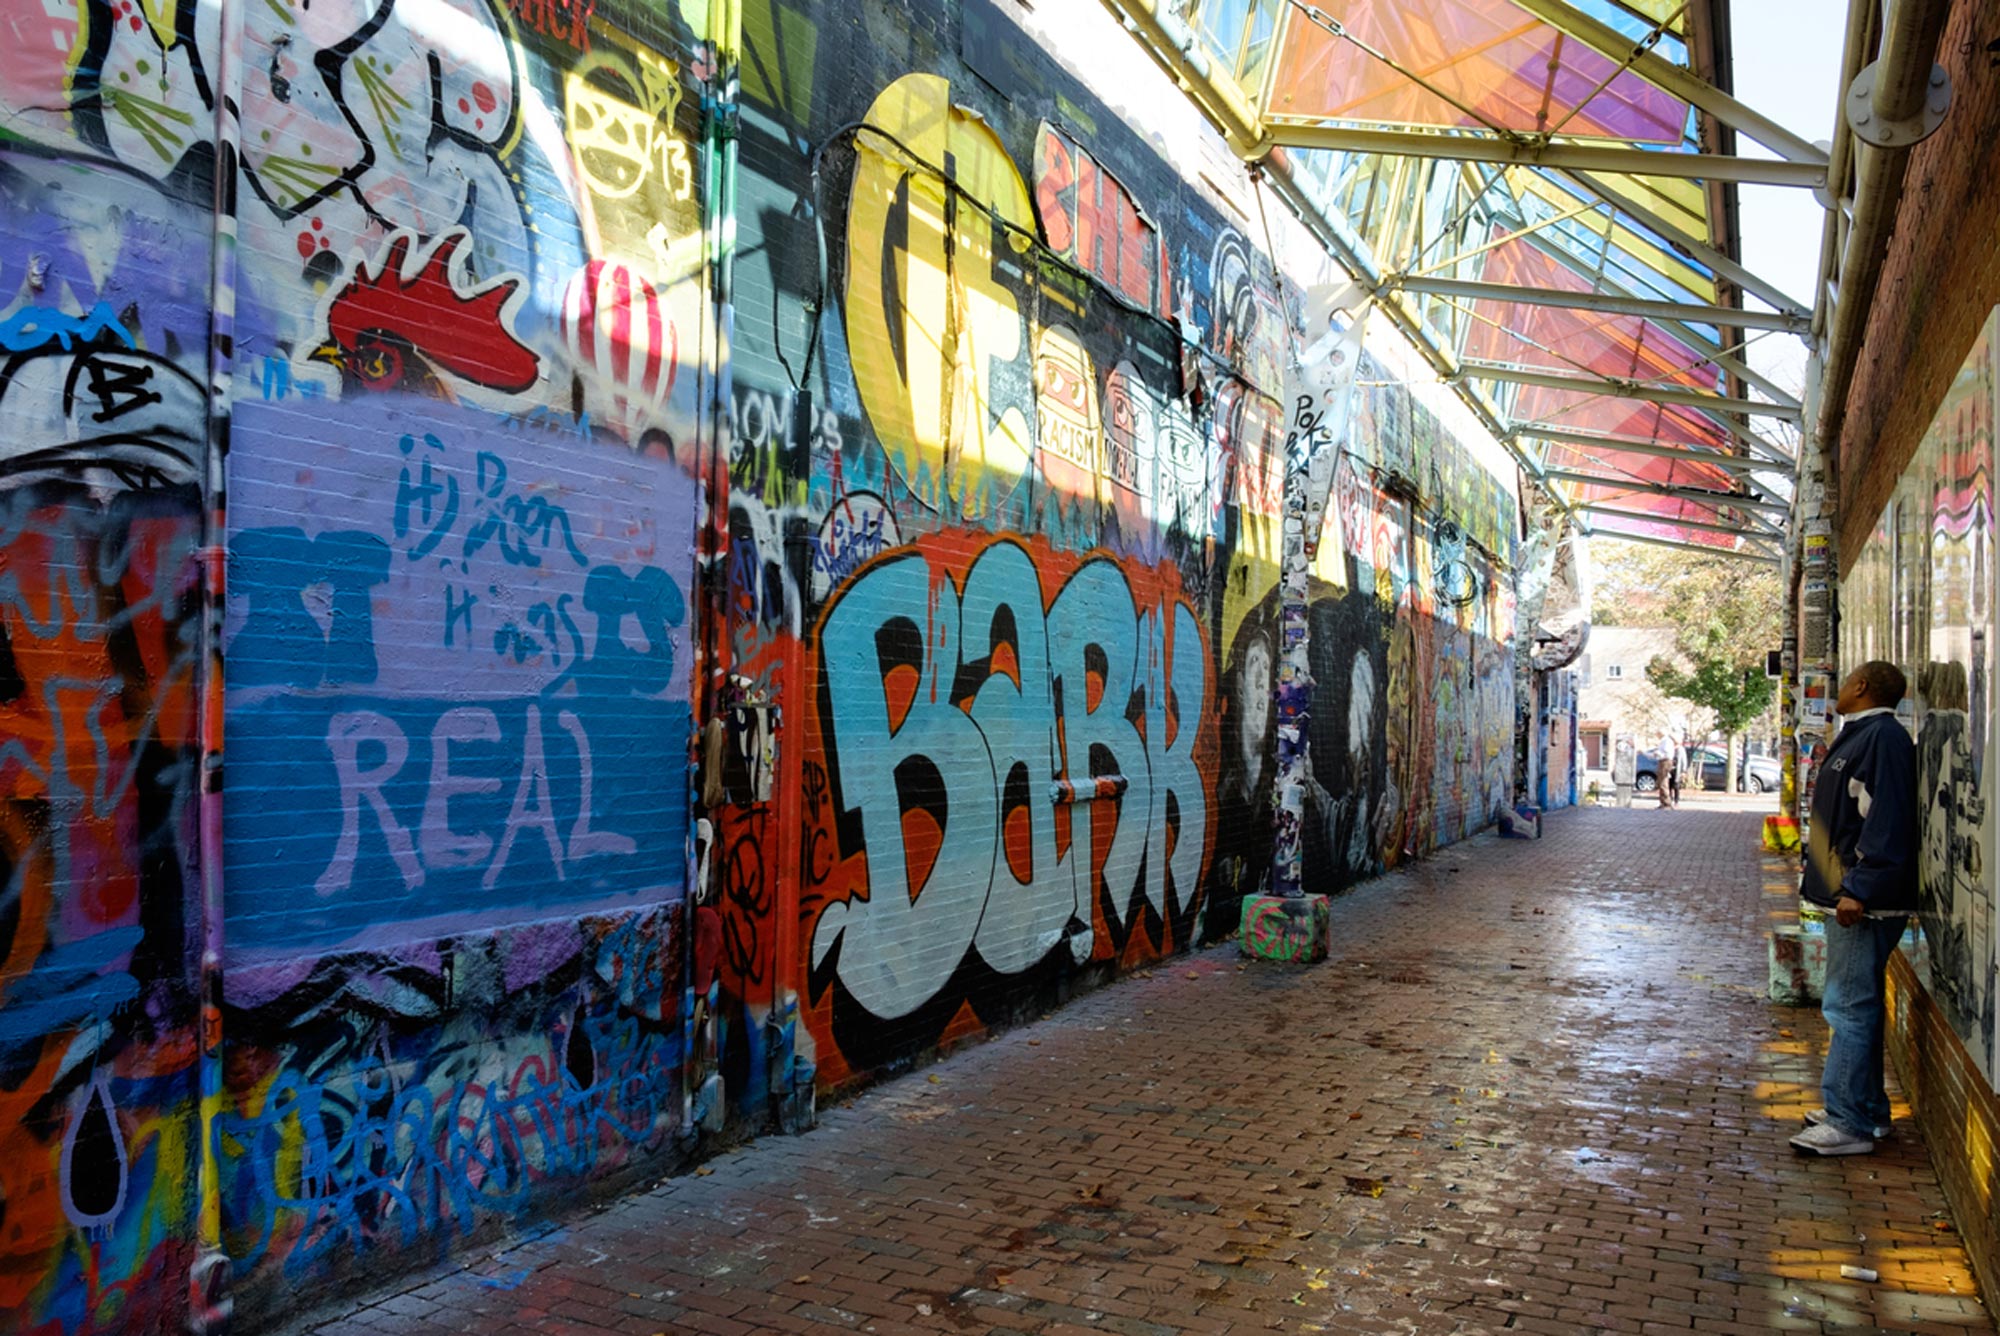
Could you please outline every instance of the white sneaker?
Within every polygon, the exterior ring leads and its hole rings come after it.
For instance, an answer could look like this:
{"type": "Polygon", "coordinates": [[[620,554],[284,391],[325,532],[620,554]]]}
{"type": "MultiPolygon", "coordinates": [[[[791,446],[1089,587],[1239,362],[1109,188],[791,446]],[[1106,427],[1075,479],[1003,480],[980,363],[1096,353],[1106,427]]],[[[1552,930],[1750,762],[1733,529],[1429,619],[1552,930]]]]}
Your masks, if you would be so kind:
{"type": "Polygon", "coordinates": [[[1799,1151],[1826,1156],[1869,1154],[1875,1149],[1874,1141],[1850,1135],[1831,1122],[1822,1122],[1791,1138],[1789,1143],[1799,1151]]]}
{"type": "MultiPolygon", "coordinates": [[[[1806,1112],[1803,1116],[1804,1121],[1808,1127],[1823,1125],[1827,1119],[1827,1114],[1824,1108],[1817,1108],[1806,1112]]],[[[1891,1127],[1885,1124],[1875,1126],[1871,1131],[1872,1137],[1877,1140],[1886,1139],[1891,1133],[1891,1127]]]]}

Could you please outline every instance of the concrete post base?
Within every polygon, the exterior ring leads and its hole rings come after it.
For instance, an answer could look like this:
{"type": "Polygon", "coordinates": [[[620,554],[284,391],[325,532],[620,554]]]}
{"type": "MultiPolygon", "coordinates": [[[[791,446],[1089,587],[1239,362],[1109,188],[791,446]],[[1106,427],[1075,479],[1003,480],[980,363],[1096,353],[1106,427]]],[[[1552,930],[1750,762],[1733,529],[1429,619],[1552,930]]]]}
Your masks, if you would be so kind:
{"type": "Polygon", "coordinates": [[[1330,901],[1325,895],[1285,896],[1247,896],[1242,903],[1239,931],[1239,948],[1245,956],[1291,964],[1308,964],[1326,959],[1330,944],[1330,901]]]}

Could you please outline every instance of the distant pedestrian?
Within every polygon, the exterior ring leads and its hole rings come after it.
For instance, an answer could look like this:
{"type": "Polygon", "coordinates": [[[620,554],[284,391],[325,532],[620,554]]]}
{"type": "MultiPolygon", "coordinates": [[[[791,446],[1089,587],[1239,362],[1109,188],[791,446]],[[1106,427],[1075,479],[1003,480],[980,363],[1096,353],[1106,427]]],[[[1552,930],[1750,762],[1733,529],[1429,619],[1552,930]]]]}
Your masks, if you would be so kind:
{"type": "Polygon", "coordinates": [[[1689,757],[1684,743],[1677,736],[1672,745],[1673,759],[1672,780],[1673,806],[1678,807],[1681,800],[1683,784],[1689,768],[1689,757]]]}
{"type": "Polygon", "coordinates": [[[1675,747],[1671,735],[1662,735],[1656,750],[1656,786],[1658,807],[1666,809],[1674,806],[1677,779],[1675,767],[1675,747]]]}
{"type": "Polygon", "coordinates": [[[1627,809],[1631,807],[1636,775],[1636,754],[1632,737],[1621,735],[1615,744],[1612,770],[1612,776],[1616,794],[1616,807],[1627,809]]]}
{"type": "Polygon", "coordinates": [[[1904,675],[1893,664],[1872,660],[1859,666],[1842,684],[1836,704],[1844,723],[1818,771],[1801,885],[1801,896],[1834,912],[1826,930],[1826,974],[1821,1012],[1832,1029],[1822,1080],[1824,1107],[1805,1115],[1809,1127],[1790,1141],[1800,1151],[1825,1155],[1866,1154],[1887,1134],[1892,1113],[1883,1082],[1886,966],[1917,905],[1918,816],[1913,741],[1893,712],[1907,690],[1904,675]]]}

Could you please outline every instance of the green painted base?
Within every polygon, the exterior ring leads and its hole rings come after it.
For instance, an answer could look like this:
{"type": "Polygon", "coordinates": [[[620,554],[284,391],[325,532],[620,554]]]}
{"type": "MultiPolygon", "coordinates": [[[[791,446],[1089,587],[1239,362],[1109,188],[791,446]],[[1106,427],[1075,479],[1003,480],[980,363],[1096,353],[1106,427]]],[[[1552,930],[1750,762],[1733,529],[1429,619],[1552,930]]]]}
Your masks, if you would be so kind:
{"type": "Polygon", "coordinates": [[[1302,897],[1250,896],[1243,900],[1239,929],[1239,945],[1243,955],[1287,964],[1308,964],[1326,959],[1330,944],[1330,900],[1324,895],[1310,895],[1302,897]]]}

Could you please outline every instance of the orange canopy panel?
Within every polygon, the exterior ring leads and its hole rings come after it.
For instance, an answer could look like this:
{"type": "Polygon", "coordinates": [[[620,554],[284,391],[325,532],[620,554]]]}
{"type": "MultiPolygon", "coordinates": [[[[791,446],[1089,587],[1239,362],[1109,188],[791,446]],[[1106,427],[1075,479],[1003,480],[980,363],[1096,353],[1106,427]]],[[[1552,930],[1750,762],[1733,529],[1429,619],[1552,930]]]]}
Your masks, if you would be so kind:
{"type": "Polygon", "coordinates": [[[1683,144],[1689,121],[1688,105],[1507,0],[1319,0],[1318,6],[1357,39],[1349,41],[1295,12],[1270,84],[1267,112],[1275,116],[1445,128],[1493,128],[1676,146],[1683,144]]]}

